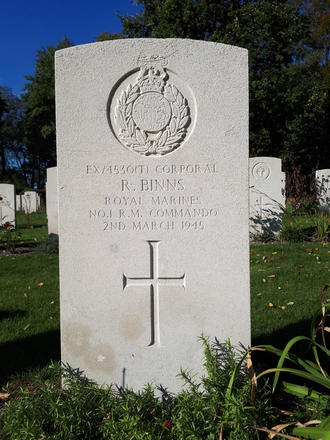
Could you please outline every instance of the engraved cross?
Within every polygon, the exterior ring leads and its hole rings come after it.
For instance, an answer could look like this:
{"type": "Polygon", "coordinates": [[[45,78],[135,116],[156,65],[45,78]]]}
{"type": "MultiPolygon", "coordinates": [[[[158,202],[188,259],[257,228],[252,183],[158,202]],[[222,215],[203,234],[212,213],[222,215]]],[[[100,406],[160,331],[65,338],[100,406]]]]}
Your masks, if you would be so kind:
{"type": "Polygon", "coordinates": [[[256,207],[259,208],[259,214],[258,214],[261,220],[264,216],[264,212],[263,212],[265,208],[264,199],[262,195],[260,195],[256,202],[256,207]]]}
{"type": "Polygon", "coordinates": [[[160,318],[159,295],[159,286],[179,286],[185,288],[186,279],[184,274],[178,277],[159,277],[159,249],[160,241],[147,241],[150,249],[150,278],[134,277],[128,277],[123,273],[123,290],[130,287],[146,286],[150,287],[150,303],[151,337],[149,346],[155,345],[160,347],[160,318]]]}

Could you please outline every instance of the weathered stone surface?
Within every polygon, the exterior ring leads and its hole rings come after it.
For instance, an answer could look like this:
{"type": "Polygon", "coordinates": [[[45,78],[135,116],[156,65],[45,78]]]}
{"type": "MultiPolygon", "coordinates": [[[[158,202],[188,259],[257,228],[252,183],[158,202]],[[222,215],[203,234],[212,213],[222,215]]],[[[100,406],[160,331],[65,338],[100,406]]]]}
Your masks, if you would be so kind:
{"type": "Polygon", "coordinates": [[[182,382],[176,377],[181,367],[200,372],[202,368],[202,348],[198,338],[202,333],[223,340],[230,337],[233,343],[250,344],[248,216],[248,88],[247,51],[237,47],[191,40],[127,39],[73,47],[56,52],[56,88],[59,212],[62,360],[86,371],[87,375],[101,383],[112,382],[138,389],[148,382],[164,385],[174,392],[182,382]]]}
{"type": "Polygon", "coordinates": [[[14,228],[16,224],[16,211],[15,204],[16,206],[15,186],[11,184],[0,183],[0,226],[1,226],[9,222],[14,228]]]}
{"type": "Polygon", "coordinates": [[[317,170],[315,175],[317,194],[317,198],[319,203],[319,207],[320,211],[326,212],[330,212],[330,169],[323,169],[321,170],[317,170]]]}
{"type": "Polygon", "coordinates": [[[278,234],[281,229],[283,209],[285,208],[285,173],[281,171],[281,159],[269,157],[255,157],[249,159],[249,181],[250,193],[249,197],[250,213],[250,235],[257,236],[264,232],[272,234],[278,234]]]}
{"type": "Polygon", "coordinates": [[[48,233],[58,234],[58,199],[57,176],[57,167],[47,168],[46,198],[46,207],[48,226],[48,233]]]}

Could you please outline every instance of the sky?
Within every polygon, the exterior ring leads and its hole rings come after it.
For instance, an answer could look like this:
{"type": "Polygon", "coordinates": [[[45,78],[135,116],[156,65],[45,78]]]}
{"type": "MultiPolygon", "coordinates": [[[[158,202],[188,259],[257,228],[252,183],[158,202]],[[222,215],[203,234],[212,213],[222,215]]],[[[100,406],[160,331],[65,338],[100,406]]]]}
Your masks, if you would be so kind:
{"type": "Polygon", "coordinates": [[[26,81],[25,76],[34,74],[36,50],[48,45],[55,46],[65,35],[76,44],[85,44],[94,41],[96,36],[105,31],[112,33],[121,31],[121,23],[115,12],[121,15],[127,14],[133,14],[139,10],[131,0],[96,0],[92,1],[76,0],[4,0],[1,5],[0,12],[0,86],[8,86],[17,96],[22,92],[26,81]]]}

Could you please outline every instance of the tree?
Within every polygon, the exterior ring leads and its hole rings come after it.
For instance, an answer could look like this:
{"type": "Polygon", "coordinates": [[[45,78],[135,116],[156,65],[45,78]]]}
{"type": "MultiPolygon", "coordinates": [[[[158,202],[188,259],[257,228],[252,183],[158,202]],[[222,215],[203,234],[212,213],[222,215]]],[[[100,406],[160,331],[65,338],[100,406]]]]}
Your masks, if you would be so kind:
{"type": "Polygon", "coordinates": [[[329,71],[327,67],[329,46],[329,11],[324,0],[311,0],[307,3],[301,0],[137,0],[136,4],[143,8],[138,13],[121,17],[124,37],[145,37],[164,38],[169,37],[198,39],[225,43],[244,47],[249,50],[250,108],[250,156],[262,155],[282,157],[287,168],[294,162],[313,167],[325,160],[325,151],[326,139],[329,134],[326,122],[329,114],[329,90],[326,79],[329,71]]]}
{"type": "Polygon", "coordinates": [[[24,140],[27,150],[31,177],[30,186],[44,187],[46,168],[56,165],[56,143],[55,120],[55,79],[54,56],[56,50],[62,49],[74,45],[66,36],[61,42],[60,40],[56,46],[46,46],[37,51],[35,72],[33,76],[25,76],[28,81],[25,87],[22,99],[25,109],[23,124],[24,132],[24,140]]]}
{"type": "Polygon", "coordinates": [[[10,88],[2,86],[0,86],[0,181],[7,181],[11,175],[10,170],[20,165],[19,160],[24,147],[22,141],[22,123],[23,111],[22,104],[19,98],[13,94],[10,88]]]}

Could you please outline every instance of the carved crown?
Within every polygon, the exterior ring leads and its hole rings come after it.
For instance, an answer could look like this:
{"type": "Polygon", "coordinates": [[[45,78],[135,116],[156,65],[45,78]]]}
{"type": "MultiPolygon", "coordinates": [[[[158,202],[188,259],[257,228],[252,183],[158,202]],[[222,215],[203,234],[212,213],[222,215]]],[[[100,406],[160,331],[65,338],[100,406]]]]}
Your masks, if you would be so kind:
{"type": "Polygon", "coordinates": [[[149,58],[145,57],[141,57],[137,60],[140,66],[140,70],[138,80],[139,85],[142,92],[154,91],[158,92],[162,91],[165,83],[165,79],[167,75],[163,67],[168,63],[163,57],[157,56],[152,56],[149,58]]]}

